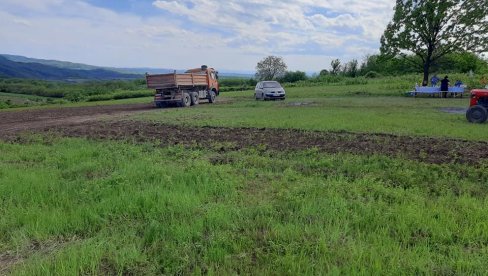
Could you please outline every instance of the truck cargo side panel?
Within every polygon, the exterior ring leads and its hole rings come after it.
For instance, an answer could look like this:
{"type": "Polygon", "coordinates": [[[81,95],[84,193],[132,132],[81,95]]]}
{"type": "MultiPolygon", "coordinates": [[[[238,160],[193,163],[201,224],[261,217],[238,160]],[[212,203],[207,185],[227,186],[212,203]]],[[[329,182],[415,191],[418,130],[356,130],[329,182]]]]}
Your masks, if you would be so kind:
{"type": "Polygon", "coordinates": [[[206,86],[207,84],[207,80],[206,75],[188,74],[177,74],[176,77],[176,85],[179,86],[206,86]]]}
{"type": "Polygon", "coordinates": [[[173,74],[163,74],[159,75],[151,75],[146,77],[147,83],[147,87],[153,89],[163,88],[174,87],[176,86],[176,82],[175,75],[173,74]]]}

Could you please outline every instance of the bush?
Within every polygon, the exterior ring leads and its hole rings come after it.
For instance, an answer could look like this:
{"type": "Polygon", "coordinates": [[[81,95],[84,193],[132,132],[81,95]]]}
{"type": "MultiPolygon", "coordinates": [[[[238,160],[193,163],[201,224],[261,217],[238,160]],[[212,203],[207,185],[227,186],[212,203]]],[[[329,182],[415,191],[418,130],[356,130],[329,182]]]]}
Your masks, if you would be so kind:
{"type": "Polygon", "coordinates": [[[78,102],[83,100],[84,99],[83,95],[79,92],[73,92],[69,93],[66,97],[66,99],[72,102],[78,102]]]}
{"type": "Polygon", "coordinates": [[[366,78],[371,78],[369,79],[377,78],[381,77],[381,75],[375,71],[371,71],[367,72],[364,76],[366,78]]]}
{"type": "Polygon", "coordinates": [[[5,109],[10,107],[10,103],[9,105],[8,103],[4,101],[0,101],[0,109],[5,109]]]}
{"type": "Polygon", "coordinates": [[[287,71],[283,77],[279,79],[279,81],[284,82],[292,83],[300,81],[304,81],[308,79],[305,72],[299,71],[291,72],[293,71],[287,71]]]}

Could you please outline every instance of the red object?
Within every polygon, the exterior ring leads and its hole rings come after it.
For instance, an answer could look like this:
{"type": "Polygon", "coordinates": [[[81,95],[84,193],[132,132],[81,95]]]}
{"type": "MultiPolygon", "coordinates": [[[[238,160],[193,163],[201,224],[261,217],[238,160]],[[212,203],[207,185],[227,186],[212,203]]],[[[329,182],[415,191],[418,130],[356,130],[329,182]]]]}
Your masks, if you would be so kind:
{"type": "Polygon", "coordinates": [[[482,99],[488,99],[488,89],[475,89],[471,91],[471,95],[470,106],[474,106],[479,104],[479,100],[482,99]]]}

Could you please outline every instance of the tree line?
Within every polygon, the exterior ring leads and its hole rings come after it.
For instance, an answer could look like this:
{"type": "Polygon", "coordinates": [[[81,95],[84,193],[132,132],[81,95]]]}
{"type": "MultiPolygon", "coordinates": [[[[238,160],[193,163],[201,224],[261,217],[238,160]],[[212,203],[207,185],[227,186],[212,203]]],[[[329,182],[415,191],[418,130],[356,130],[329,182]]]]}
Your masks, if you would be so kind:
{"type": "MultiPolygon", "coordinates": [[[[331,61],[329,69],[324,69],[314,76],[308,76],[304,71],[287,71],[287,66],[282,57],[271,56],[267,57],[258,63],[256,67],[256,80],[276,80],[283,82],[292,83],[307,80],[311,78],[329,75],[354,78],[358,77],[375,78],[383,76],[398,76],[402,75],[423,73],[422,59],[414,55],[388,57],[380,54],[366,56],[360,63],[357,59],[344,62],[339,59],[335,59],[331,61]]],[[[467,52],[457,52],[447,54],[430,64],[430,72],[446,74],[451,73],[463,73],[488,74],[488,61],[476,54],[467,52]]]]}
{"type": "MultiPolygon", "coordinates": [[[[370,55],[360,64],[356,59],[343,63],[338,59],[332,60],[330,70],[325,69],[321,71],[319,75],[339,75],[353,77],[362,75],[372,77],[379,74],[394,75],[413,73],[423,73],[423,85],[427,84],[431,73],[441,73],[458,72],[462,73],[473,72],[482,74],[487,72],[487,62],[476,54],[488,53],[488,0],[396,0],[393,18],[387,26],[381,38],[380,55],[370,55]]],[[[281,57],[269,56],[258,63],[256,67],[256,79],[277,79],[282,78],[288,73],[286,65],[281,57]]]]}

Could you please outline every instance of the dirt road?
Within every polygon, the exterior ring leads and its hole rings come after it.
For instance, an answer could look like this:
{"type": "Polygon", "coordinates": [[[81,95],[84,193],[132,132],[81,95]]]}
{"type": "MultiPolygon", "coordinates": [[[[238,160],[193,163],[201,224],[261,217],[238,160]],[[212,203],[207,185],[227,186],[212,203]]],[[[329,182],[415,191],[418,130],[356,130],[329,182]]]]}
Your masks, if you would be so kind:
{"type": "Polygon", "coordinates": [[[162,145],[173,145],[180,144],[187,146],[211,147],[218,150],[218,144],[227,145],[220,150],[237,150],[248,147],[258,146],[267,150],[290,151],[315,148],[323,152],[332,153],[344,152],[365,155],[377,154],[403,158],[430,163],[458,163],[479,164],[488,162],[488,142],[477,142],[454,139],[438,139],[434,138],[342,132],[324,132],[277,129],[203,127],[185,127],[149,122],[133,121],[128,119],[125,115],[152,110],[152,105],[148,104],[125,105],[103,106],[0,112],[0,139],[22,141],[22,133],[26,131],[44,133],[55,133],[69,137],[84,137],[92,139],[105,139],[147,141],[153,141],[162,145]]]}
{"type": "Polygon", "coordinates": [[[23,131],[34,131],[40,129],[44,129],[47,127],[67,125],[75,123],[80,123],[98,120],[102,118],[110,118],[117,117],[119,118],[132,113],[146,111],[154,109],[153,104],[128,104],[126,105],[108,105],[81,107],[66,107],[60,108],[38,109],[10,111],[4,111],[0,112],[0,137],[23,131]]]}

